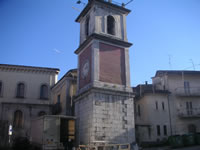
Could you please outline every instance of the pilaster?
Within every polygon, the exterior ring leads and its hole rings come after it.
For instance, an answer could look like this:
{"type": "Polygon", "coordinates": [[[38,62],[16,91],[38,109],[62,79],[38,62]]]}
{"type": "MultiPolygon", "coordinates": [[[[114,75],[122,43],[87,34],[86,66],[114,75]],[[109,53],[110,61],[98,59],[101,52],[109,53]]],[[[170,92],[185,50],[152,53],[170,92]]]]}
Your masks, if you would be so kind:
{"type": "Polygon", "coordinates": [[[125,68],[126,82],[126,86],[129,87],[130,87],[130,71],[129,58],[129,49],[127,48],[124,49],[125,55],[125,68]]]}
{"type": "Polygon", "coordinates": [[[99,41],[95,40],[94,41],[92,45],[92,79],[93,83],[94,81],[98,81],[99,79],[99,41]]]}

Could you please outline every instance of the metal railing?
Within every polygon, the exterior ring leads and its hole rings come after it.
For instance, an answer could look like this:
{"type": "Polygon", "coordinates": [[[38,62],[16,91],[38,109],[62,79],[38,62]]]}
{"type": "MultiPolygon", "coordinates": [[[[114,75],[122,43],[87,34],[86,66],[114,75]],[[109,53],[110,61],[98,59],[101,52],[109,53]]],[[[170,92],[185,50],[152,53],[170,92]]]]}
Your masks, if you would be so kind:
{"type": "Polygon", "coordinates": [[[192,87],[188,88],[180,87],[175,89],[175,94],[179,96],[200,96],[200,87],[192,87]]]}
{"type": "Polygon", "coordinates": [[[195,108],[189,109],[183,108],[185,109],[178,109],[178,113],[179,117],[186,118],[196,117],[200,117],[200,108],[195,108]]]}

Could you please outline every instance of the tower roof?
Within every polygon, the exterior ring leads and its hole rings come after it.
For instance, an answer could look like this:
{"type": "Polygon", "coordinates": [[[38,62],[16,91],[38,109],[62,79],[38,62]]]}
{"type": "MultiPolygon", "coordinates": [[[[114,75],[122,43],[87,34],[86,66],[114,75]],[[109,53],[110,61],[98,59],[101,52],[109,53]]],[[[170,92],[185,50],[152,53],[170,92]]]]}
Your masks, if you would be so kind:
{"type": "Polygon", "coordinates": [[[82,11],[78,17],[77,17],[75,21],[78,22],[80,22],[81,18],[83,18],[91,8],[94,4],[99,4],[99,5],[108,7],[116,10],[121,12],[125,14],[127,14],[131,12],[132,11],[116,4],[102,0],[89,0],[88,4],[86,6],[82,11]]]}

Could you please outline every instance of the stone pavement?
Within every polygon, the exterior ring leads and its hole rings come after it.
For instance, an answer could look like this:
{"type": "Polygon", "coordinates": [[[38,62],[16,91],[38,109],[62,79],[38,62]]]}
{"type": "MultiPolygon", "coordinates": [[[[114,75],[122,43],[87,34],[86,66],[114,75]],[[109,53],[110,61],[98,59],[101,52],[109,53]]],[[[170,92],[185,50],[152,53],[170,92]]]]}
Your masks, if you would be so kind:
{"type": "Polygon", "coordinates": [[[176,149],[168,147],[163,147],[149,148],[145,148],[141,150],[200,150],[200,146],[192,146],[194,147],[190,147],[176,148],[176,149]]]}

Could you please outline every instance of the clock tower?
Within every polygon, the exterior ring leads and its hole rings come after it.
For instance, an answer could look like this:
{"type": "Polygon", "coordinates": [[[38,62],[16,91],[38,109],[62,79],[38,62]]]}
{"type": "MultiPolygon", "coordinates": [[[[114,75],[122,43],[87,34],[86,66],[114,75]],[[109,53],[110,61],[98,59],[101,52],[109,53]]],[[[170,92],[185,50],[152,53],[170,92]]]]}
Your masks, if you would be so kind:
{"type": "Polygon", "coordinates": [[[75,52],[78,56],[78,79],[77,84],[78,90],[75,102],[75,114],[77,118],[77,138],[78,144],[95,144],[100,142],[124,144],[125,143],[131,143],[135,141],[134,114],[133,94],[130,85],[129,54],[129,48],[132,44],[128,42],[126,31],[126,17],[131,11],[119,5],[114,4],[110,1],[98,0],[89,0],[86,6],[77,18],[76,22],[80,23],[80,44],[75,52]]]}

